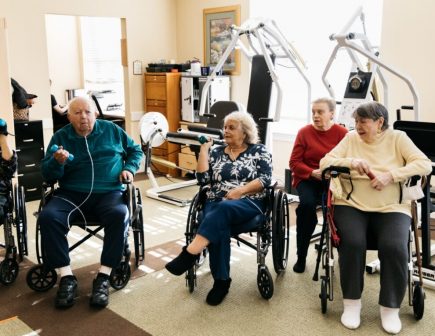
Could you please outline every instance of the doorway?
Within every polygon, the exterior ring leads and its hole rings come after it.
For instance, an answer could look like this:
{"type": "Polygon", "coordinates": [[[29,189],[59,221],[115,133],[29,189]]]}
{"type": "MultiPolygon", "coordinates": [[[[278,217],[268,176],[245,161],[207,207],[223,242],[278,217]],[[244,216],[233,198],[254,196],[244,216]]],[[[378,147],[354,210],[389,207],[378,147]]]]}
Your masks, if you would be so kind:
{"type": "Polygon", "coordinates": [[[79,95],[96,96],[104,116],[108,118],[120,118],[125,119],[127,102],[126,88],[127,66],[122,58],[125,52],[126,19],[120,18],[76,16],[48,14],[45,16],[49,75],[51,82],[51,91],[60,105],[66,105],[71,98],[79,95]]]}

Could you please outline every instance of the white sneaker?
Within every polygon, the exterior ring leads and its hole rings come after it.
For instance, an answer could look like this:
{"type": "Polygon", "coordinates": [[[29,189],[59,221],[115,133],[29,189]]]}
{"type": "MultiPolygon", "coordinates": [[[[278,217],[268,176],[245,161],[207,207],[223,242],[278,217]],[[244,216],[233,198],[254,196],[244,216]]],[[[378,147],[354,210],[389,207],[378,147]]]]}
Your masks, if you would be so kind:
{"type": "Polygon", "coordinates": [[[348,299],[343,299],[343,305],[344,309],[343,313],[341,317],[341,322],[346,328],[351,329],[356,329],[359,327],[360,323],[361,300],[361,299],[354,300],[348,299]]]}
{"type": "Polygon", "coordinates": [[[399,316],[399,308],[390,308],[380,305],[380,313],[382,325],[383,329],[388,333],[393,334],[397,334],[401,331],[402,325],[399,316]]]}

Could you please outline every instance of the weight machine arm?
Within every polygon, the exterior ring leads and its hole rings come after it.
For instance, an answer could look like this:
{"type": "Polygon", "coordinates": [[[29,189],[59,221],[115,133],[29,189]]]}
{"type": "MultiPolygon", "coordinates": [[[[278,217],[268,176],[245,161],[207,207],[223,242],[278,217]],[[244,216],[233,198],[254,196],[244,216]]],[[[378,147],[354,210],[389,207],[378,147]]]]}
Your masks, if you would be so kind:
{"type": "Polygon", "coordinates": [[[273,20],[265,19],[251,19],[244,22],[241,27],[231,26],[231,41],[206,82],[202,91],[199,115],[204,115],[208,90],[212,82],[220,71],[233,50],[238,47],[251,63],[253,54],[264,56],[272,80],[277,90],[277,97],[274,115],[267,121],[280,121],[282,102],[282,89],[272,61],[271,54],[278,58],[288,58],[295,67],[307,85],[307,121],[309,122],[311,113],[310,109],[311,101],[311,84],[306,75],[304,70],[306,67],[304,62],[293,46],[287,41],[273,20]],[[240,39],[244,34],[247,38],[250,50],[242,43],[240,39]],[[254,39],[258,42],[259,50],[254,46],[254,39]]]}

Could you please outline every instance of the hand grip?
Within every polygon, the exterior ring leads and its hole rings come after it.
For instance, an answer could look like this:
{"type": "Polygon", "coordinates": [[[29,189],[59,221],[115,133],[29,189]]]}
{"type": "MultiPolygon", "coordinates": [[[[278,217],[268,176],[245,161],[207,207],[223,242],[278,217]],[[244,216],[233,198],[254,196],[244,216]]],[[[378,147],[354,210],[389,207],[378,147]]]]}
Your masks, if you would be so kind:
{"type": "MultiPolygon", "coordinates": [[[[198,136],[198,141],[202,144],[207,143],[205,142],[209,142],[209,141],[206,136],[202,135],[200,136],[198,136]]],[[[224,145],[225,143],[225,141],[217,139],[212,139],[210,140],[214,143],[212,144],[224,145]]]]}
{"type": "Polygon", "coordinates": [[[367,175],[371,181],[372,180],[375,178],[375,175],[370,171],[371,172],[367,173],[367,175]]]}
{"type": "MultiPolygon", "coordinates": [[[[50,149],[50,153],[55,153],[59,148],[59,146],[55,144],[53,144],[50,149]]],[[[74,155],[70,153],[69,154],[68,159],[66,160],[71,161],[74,159],[74,155]]]]}

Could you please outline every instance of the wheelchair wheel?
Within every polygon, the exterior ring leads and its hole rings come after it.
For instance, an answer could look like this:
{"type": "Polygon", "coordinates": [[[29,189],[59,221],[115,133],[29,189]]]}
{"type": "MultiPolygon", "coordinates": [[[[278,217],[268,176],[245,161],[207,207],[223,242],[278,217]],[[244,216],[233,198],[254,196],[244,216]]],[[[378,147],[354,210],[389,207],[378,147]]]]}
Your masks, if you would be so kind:
{"type": "Polygon", "coordinates": [[[130,266],[128,262],[122,261],[119,266],[115,269],[112,269],[109,280],[110,284],[114,289],[119,290],[125,287],[127,284],[131,276],[131,270],[130,266]]]}
{"type": "Polygon", "coordinates": [[[17,237],[18,245],[19,256],[19,260],[22,262],[24,255],[28,255],[27,236],[27,223],[25,203],[25,198],[24,187],[19,187],[15,184],[14,189],[15,219],[17,237]]]}
{"type": "Polygon", "coordinates": [[[288,200],[287,195],[280,190],[277,190],[275,194],[273,205],[272,220],[272,247],[273,261],[275,272],[279,274],[286,269],[289,250],[289,219],[288,200]]]}
{"type": "Polygon", "coordinates": [[[191,294],[194,290],[195,286],[196,274],[196,269],[194,265],[193,267],[189,269],[186,273],[186,283],[189,289],[189,291],[191,294]]]}
{"type": "Polygon", "coordinates": [[[132,207],[133,214],[139,208],[138,216],[139,217],[135,218],[132,226],[133,230],[134,245],[135,255],[135,264],[136,268],[138,267],[140,262],[144,260],[145,243],[144,234],[143,223],[142,202],[141,193],[138,188],[133,188],[133,196],[136,201],[134,202],[132,207]]]}
{"type": "Polygon", "coordinates": [[[414,286],[413,295],[413,301],[412,299],[413,306],[413,310],[414,316],[416,320],[420,320],[423,316],[424,312],[424,305],[425,295],[423,287],[418,283],[414,286]]]}
{"type": "Polygon", "coordinates": [[[321,291],[319,296],[321,300],[321,310],[323,314],[325,314],[327,310],[327,301],[328,297],[327,290],[327,280],[323,278],[321,280],[321,291]]]}
{"type": "Polygon", "coordinates": [[[56,284],[57,280],[57,274],[54,269],[50,270],[46,270],[43,264],[39,264],[30,268],[27,274],[26,279],[27,285],[33,290],[39,292],[44,292],[52,288],[56,284]]]}
{"type": "Polygon", "coordinates": [[[258,270],[257,281],[258,288],[261,295],[264,299],[268,300],[273,296],[274,290],[273,280],[271,275],[267,267],[268,266],[259,266],[258,270]]]}
{"type": "Polygon", "coordinates": [[[189,209],[185,235],[186,235],[186,245],[190,244],[194,238],[196,234],[198,227],[198,220],[197,218],[199,202],[199,193],[197,193],[191,201],[189,209]]]}
{"type": "Polygon", "coordinates": [[[13,283],[16,279],[18,275],[19,269],[18,262],[14,259],[8,258],[3,260],[0,264],[0,282],[4,284],[5,285],[9,285],[13,283]]]}

